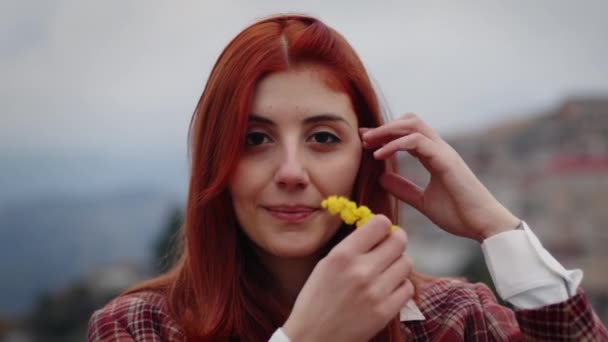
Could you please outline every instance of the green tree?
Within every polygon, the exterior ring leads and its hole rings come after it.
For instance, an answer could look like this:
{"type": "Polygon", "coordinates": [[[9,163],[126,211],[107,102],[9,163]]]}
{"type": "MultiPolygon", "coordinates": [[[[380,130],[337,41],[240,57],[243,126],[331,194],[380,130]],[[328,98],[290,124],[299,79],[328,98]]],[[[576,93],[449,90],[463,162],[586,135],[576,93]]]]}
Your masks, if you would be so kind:
{"type": "Polygon", "coordinates": [[[37,340],[44,341],[60,341],[83,340],[89,318],[95,309],[99,307],[102,303],[96,302],[85,285],[79,283],[75,283],[61,292],[52,294],[47,292],[40,295],[33,311],[30,315],[27,324],[28,330],[33,333],[37,340]]]}

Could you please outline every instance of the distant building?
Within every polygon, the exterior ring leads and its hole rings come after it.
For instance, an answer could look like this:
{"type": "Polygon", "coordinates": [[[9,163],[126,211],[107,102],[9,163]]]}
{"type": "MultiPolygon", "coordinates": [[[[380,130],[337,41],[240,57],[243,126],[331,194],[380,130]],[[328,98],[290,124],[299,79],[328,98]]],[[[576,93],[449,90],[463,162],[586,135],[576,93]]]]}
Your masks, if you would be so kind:
{"type": "MultiPolygon", "coordinates": [[[[583,285],[602,319],[608,322],[608,251],[605,247],[608,243],[608,96],[593,98],[574,98],[566,101],[554,112],[502,124],[485,131],[446,139],[459,153],[474,172],[498,199],[517,215],[527,221],[548,250],[568,268],[581,268],[585,273],[583,285]]],[[[459,266],[463,266],[479,247],[439,231],[429,220],[407,208],[404,212],[404,225],[411,237],[410,247],[416,265],[425,272],[454,275],[459,266]]],[[[422,186],[428,182],[428,173],[412,157],[404,157],[400,159],[401,174],[422,186]]]]}
{"type": "Polygon", "coordinates": [[[546,163],[545,167],[525,180],[522,190],[522,204],[524,216],[534,227],[546,247],[564,264],[583,268],[585,275],[584,283],[589,290],[599,291],[608,294],[608,277],[605,272],[608,268],[608,251],[605,247],[608,243],[608,156],[595,157],[559,155],[546,163]],[[606,267],[596,267],[602,263],[606,267]]]}

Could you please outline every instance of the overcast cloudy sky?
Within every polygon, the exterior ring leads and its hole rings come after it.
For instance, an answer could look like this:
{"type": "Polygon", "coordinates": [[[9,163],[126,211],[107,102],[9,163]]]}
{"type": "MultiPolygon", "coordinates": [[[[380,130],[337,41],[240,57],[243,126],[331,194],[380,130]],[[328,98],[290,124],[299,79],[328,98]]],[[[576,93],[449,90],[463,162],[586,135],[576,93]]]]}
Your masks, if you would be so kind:
{"type": "Polygon", "coordinates": [[[4,0],[0,5],[0,149],[6,151],[91,151],[125,156],[167,154],[185,151],[187,125],[213,62],[230,39],[246,26],[257,19],[274,13],[296,11],[318,16],[345,35],[359,53],[382,92],[393,113],[417,111],[434,127],[444,134],[479,128],[509,117],[535,113],[558,104],[564,97],[573,94],[608,94],[608,1],[590,1],[523,0],[513,1],[161,1],[152,0],[56,1],[4,0]]]}

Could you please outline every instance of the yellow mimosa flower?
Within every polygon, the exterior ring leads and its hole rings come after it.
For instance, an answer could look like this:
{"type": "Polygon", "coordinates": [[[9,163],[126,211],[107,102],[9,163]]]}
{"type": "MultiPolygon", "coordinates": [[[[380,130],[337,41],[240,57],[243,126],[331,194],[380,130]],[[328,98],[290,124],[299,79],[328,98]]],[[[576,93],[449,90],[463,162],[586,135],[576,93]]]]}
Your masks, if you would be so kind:
{"type": "MultiPolygon", "coordinates": [[[[368,207],[363,205],[359,206],[354,202],[342,196],[335,196],[330,196],[321,202],[321,206],[333,215],[340,215],[341,219],[347,224],[351,225],[354,224],[359,227],[367,222],[374,215],[368,207]]],[[[391,225],[390,233],[400,228],[396,225],[391,225]]]]}

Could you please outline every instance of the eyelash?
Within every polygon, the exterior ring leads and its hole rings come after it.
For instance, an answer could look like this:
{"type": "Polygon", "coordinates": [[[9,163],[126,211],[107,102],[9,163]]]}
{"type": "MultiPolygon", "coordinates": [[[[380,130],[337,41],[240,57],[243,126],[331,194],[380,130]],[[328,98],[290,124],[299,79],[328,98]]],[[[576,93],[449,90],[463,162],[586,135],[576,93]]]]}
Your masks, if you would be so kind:
{"type": "Polygon", "coordinates": [[[264,141],[266,140],[270,141],[270,137],[266,134],[261,132],[249,132],[251,133],[247,133],[245,141],[246,146],[250,147],[262,145],[260,144],[264,143],[268,143],[264,141]],[[263,138],[262,143],[254,144],[256,143],[251,143],[250,140],[252,137],[263,138]]]}
{"type": "Polygon", "coordinates": [[[331,145],[339,143],[341,141],[335,134],[325,131],[319,131],[321,132],[317,132],[311,135],[311,137],[317,137],[317,138],[322,135],[332,140],[331,142],[321,142],[317,141],[316,143],[322,144],[325,145],[331,145]]]}
{"type": "MultiPolygon", "coordinates": [[[[246,135],[245,143],[247,147],[252,147],[259,146],[267,143],[272,142],[270,136],[265,133],[261,132],[251,132],[246,135]],[[263,140],[257,143],[251,142],[251,138],[260,138],[263,140]]],[[[331,145],[336,144],[341,142],[338,136],[332,133],[325,131],[321,131],[312,134],[307,140],[308,141],[316,136],[317,140],[312,143],[323,145],[331,145]],[[319,136],[323,136],[325,139],[329,138],[330,142],[324,142],[318,141],[319,136]]]]}

